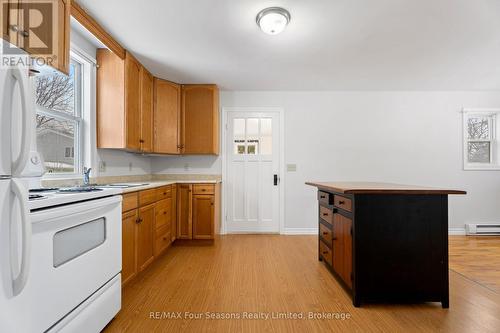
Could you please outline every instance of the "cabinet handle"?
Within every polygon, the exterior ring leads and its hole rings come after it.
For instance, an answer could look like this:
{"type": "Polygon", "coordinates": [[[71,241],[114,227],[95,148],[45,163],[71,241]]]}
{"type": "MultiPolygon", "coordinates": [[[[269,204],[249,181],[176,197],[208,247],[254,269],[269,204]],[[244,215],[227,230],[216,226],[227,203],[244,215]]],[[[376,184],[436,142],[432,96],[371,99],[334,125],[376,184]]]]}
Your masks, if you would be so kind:
{"type": "Polygon", "coordinates": [[[323,235],[328,235],[328,232],[323,232],[323,235]]]}
{"type": "Polygon", "coordinates": [[[341,200],[340,202],[339,200],[339,205],[341,205],[345,204],[345,201],[341,200]]]}
{"type": "Polygon", "coordinates": [[[325,199],[326,197],[327,196],[321,195],[320,194],[320,199],[325,199]]]}
{"type": "Polygon", "coordinates": [[[166,194],[166,192],[163,192],[164,197],[166,194]]]}
{"type": "Polygon", "coordinates": [[[165,211],[162,213],[165,215],[168,213],[165,211]]]}
{"type": "Polygon", "coordinates": [[[200,190],[203,192],[205,192],[207,190],[204,188],[200,190]]]}
{"type": "Polygon", "coordinates": [[[135,223],[136,221],[136,224],[138,224],[140,223],[140,219],[136,219],[135,223]]]}
{"type": "Polygon", "coordinates": [[[326,213],[323,213],[323,216],[328,216],[330,214],[326,213]]]}
{"type": "Polygon", "coordinates": [[[337,240],[337,238],[336,237],[332,237],[332,240],[337,240]]]}
{"type": "Polygon", "coordinates": [[[19,27],[16,25],[10,25],[10,29],[15,32],[18,32],[19,31],[19,27]]]}
{"type": "Polygon", "coordinates": [[[322,254],[324,255],[328,254],[328,251],[323,251],[322,254]]]}
{"type": "Polygon", "coordinates": [[[139,140],[140,143],[144,143],[145,141],[142,139],[139,140]]]}
{"type": "Polygon", "coordinates": [[[27,31],[22,31],[21,34],[23,37],[28,37],[29,36],[29,32],[27,31]]]}
{"type": "Polygon", "coordinates": [[[163,240],[166,241],[168,239],[165,237],[163,237],[163,240]]]}

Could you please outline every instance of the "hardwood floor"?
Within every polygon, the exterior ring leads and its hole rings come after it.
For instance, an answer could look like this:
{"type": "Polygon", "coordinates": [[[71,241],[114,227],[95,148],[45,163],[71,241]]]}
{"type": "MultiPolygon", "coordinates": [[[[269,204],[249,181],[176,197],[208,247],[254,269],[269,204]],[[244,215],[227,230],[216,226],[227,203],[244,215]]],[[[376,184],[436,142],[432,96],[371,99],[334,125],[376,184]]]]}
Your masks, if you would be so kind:
{"type": "Polygon", "coordinates": [[[500,237],[480,236],[475,237],[471,236],[450,236],[449,241],[449,268],[489,288],[500,294],[500,237]]]}
{"type": "Polygon", "coordinates": [[[349,296],[321,262],[317,261],[317,236],[241,235],[230,235],[219,238],[213,247],[175,246],[127,286],[123,293],[122,310],[108,326],[105,332],[302,332],[306,331],[409,332],[439,331],[446,332],[500,332],[500,295],[455,272],[450,270],[450,309],[442,309],[439,303],[403,305],[365,305],[360,308],[354,308],[349,296]],[[205,312],[243,316],[245,311],[271,314],[292,312],[303,313],[306,319],[205,319],[205,312]],[[342,314],[350,317],[342,319],[307,319],[308,312],[342,314]],[[180,312],[181,319],[154,318],[173,312],[180,312]],[[201,319],[187,318],[201,313],[201,319]]]}

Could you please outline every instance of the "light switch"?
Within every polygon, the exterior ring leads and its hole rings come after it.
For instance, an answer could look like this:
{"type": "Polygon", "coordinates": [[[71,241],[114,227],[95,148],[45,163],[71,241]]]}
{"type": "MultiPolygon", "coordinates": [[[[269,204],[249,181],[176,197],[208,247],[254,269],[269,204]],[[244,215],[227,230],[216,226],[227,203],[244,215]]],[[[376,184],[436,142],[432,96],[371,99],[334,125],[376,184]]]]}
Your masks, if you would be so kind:
{"type": "Polygon", "coordinates": [[[295,164],[287,164],[287,171],[290,172],[296,172],[297,170],[297,165],[295,164]]]}

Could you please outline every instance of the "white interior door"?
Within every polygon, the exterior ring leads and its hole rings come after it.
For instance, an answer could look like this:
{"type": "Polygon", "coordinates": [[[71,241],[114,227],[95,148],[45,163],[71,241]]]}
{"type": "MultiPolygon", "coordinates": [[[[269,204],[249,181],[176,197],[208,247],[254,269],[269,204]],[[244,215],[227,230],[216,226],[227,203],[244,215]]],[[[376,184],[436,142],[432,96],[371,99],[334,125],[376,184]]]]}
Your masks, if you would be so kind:
{"type": "Polygon", "coordinates": [[[279,188],[280,150],[280,119],[279,112],[228,112],[226,138],[227,165],[226,169],[227,175],[226,179],[227,233],[278,233],[280,224],[280,192],[279,188]]]}

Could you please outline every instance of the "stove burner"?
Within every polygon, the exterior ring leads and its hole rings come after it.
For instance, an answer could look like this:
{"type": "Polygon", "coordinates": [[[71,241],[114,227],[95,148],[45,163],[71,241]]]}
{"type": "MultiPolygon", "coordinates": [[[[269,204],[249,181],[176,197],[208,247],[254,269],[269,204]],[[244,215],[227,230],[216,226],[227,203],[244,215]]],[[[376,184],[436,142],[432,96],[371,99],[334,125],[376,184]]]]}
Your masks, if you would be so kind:
{"type": "Polygon", "coordinates": [[[76,187],[72,188],[59,189],[57,192],[58,193],[81,193],[94,192],[101,191],[104,189],[93,187],[76,187]]]}
{"type": "Polygon", "coordinates": [[[37,193],[50,192],[59,190],[59,188],[39,188],[35,189],[30,189],[29,192],[32,193],[37,193]]]}
{"type": "Polygon", "coordinates": [[[35,200],[46,199],[46,197],[45,196],[36,194],[37,195],[31,194],[29,196],[29,200],[35,200]]]}

